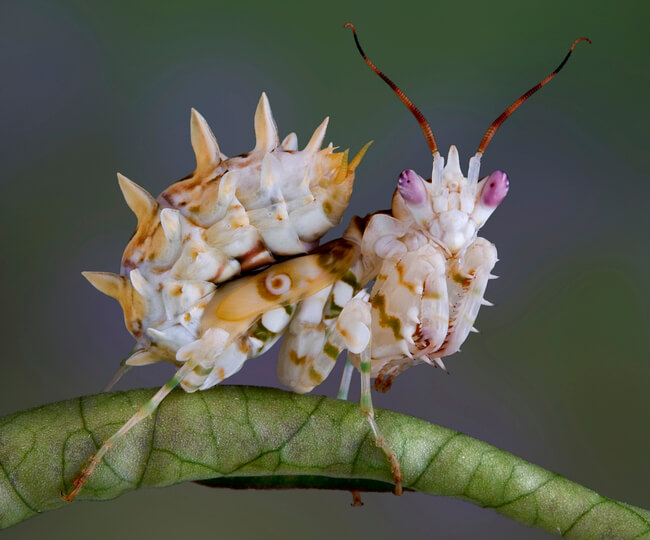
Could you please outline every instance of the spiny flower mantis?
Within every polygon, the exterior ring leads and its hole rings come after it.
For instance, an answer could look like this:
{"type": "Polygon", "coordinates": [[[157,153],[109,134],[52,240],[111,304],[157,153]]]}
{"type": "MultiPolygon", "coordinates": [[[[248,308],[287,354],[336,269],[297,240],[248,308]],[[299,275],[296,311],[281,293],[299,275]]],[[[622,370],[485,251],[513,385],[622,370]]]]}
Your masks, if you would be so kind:
{"type": "Polygon", "coordinates": [[[364,55],[353,25],[348,23],[363,59],[395,92],[420,123],[433,157],[431,178],[426,180],[410,169],[400,174],[390,211],[353,219],[342,238],[318,247],[318,240],[340,220],[351,195],[355,172],[369,145],[349,161],[348,151],[337,154],[331,144],[321,150],[328,118],[316,130],[303,151],[292,132],[281,143],[266,95],[262,94],[255,116],[256,145],[252,151],[232,158],[223,155],[207,123],[197,111],[191,110],[191,137],[197,163],[194,173],[166,189],[157,199],[121,174],[117,176],[126,201],[138,219],[136,231],[124,253],[121,273],[85,272],[85,277],[101,291],[120,301],[127,326],[138,344],[118,375],[128,367],[168,361],[178,368],[173,377],[90,457],[63,498],[73,500],[111,447],[138,422],[149,416],[176,385],[188,392],[210,388],[241,369],[247,359],[261,355],[284,334],[277,370],[281,382],[296,392],[309,392],[328,376],[343,349],[349,351],[338,397],[346,398],[353,368],[361,373],[361,409],[369,422],[375,441],[391,463],[397,495],[402,491],[399,461],[375,423],[371,395],[371,378],[377,390],[387,390],[396,376],[410,366],[425,363],[445,369],[442,358],[455,353],[469,335],[481,305],[490,305],[483,296],[497,258],[495,246],[476,234],[508,192],[509,182],[506,174],[498,170],[479,180],[480,159],[500,125],[529,97],[547,83],[563,68],[580,38],[574,42],[560,66],[511,105],[488,128],[464,176],[456,148],[451,146],[445,164],[427,120],[407,96],[364,55]]]}

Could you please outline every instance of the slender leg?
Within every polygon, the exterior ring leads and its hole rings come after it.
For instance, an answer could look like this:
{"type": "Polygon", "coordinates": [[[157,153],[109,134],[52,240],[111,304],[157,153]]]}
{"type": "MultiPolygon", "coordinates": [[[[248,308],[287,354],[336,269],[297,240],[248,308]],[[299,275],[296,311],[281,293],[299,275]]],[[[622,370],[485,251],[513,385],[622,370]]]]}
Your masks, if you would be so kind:
{"type": "Polygon", "coordinates": [[[134,354],[138,349],[137,344],[132,350],[128,357],[123,360],[120,364],[120,368],[116,371],[110,380],[103,389],[102,392],[110,392],[115,385],[124,375],[130,371],[133,366],[126,363],[134,354]]]}
{"type": "Polygon", "coordinates": [[[395,453],[383,436],[374,418],[374,411],[371,398],[371,347],[372,343],[370,330],[371,320],[371,306],[366,292],[362,291],[345,305],[337,321],[336,329],[332,334],[331,339],[338,343],[340,339],[341,346],[347,348],[349,352],[339,394],[339,398],[343,395],[347,396],[347,390],[349,383],[346,379],[349,364],[356,365],[361,373],[361,390],[360,407],[370,425],[376,445],[381,448],[389,462],[393,473],[395,485],[395,494],[400,495],[402,491],[402,479],[400,466],[395,453]]]}
{"type": "Polygon", "coordinates": [[[337,398],[343,400],[347,400],[351,378],[354,368],[354,367],[351,363],[348,352],[348,354],[341,380],[340,387],[338,393],[337,398]]]}
{"type": "Polygon", "coordinates": [[[371,396],[371,353],[370,344],[361,352],[360,359],[361,383],[361,392],[360,407],[370,425],[375,440],[375,444],[383,451],[390,465],[395,485],[394,493],[397,495],[402,495],[402,477],[400,465],[395,452],[392,448],[386,441],[375,420],[371,396]]]}
{"type": "Polygon", "coordinates": [[[122,363],[119,368],[108,383],[103,389],[102,392],[110,392],[114,386],[126,373],[132,369],[132,366],[122,363]]]}
{"type": "Polygon", "coordinates": [[[74,499],[85,484],[103,458],[106,453],[115,443],[138,423],[152,414],[163,400],[182,380],[187,375],[193,370],[197,362],[192,359],[187,361],[165,385],[159,389],[151,399],[140,407],[136,413],[114,434],[108,439],[103,444],[96,453],[92,455],[76,477],[73,483],[73,488],[66,494],[62,494],[62,498],[70,502],[74,499]]]}

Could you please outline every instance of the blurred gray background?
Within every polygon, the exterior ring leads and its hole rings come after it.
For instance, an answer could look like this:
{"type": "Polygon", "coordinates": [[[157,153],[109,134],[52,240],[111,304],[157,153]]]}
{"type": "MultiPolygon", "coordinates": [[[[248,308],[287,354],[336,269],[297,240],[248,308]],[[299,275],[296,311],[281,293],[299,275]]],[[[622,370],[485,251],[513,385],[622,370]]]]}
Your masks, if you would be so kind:
{"type": "MultiPolygon", "coordinates": [[[[370,58],[402,87],[430,120],[441,149],[457,144],[465,167],[490,122],[512,101],[556,67],[575,37],[590,36],[594,45],[580,44],[563,72],[515,114],[500,130],[483,159],[483,173],[503,168],[512,180],[510,194],[481,233],[498,246],[500,258],[486,296],[497,306],[481,310],[477,325],[481,333],[470,337],[460,353],[447,361],[451,376],[421,365],[400,376],[389,393],[374,396],[376,405],[408,413],[466,432],[615,498],[650,508],[649,357],[650,292],[648,230],[648,8],[646,2],[375,2],[364,5],[338,1],[308,3],[161,1],[148,3],[3,1],[0,5],[0,146],[2,169],[2,340],[4,344],[0,415],[100,390],[132,347],[117,303],[96,292],[80,275],[81,270],[118,271],[122,251],[136,223],[121,197],[114,174],[119,170],[155,195],[195,167],[189,139],[189,112],[192,105],[206,117],[227,156],[248,151],[253,145],[253,114],[260,92],[267,91],[282,136],[296,130],[302,145],[325,115],[331,116],[328,140],[355,151],[370,138],[376,140],[358,172],[353,198],[344,219],[388,207],[399,171],[410,167],[429,177],[431,157],[417,124],[392,93],[363,63],[342,23],[354,21],[370,58]]],[[[5,538],[106,538],[139,536],[323,538],[545,538],[549,536],[464,502],[421,495],[364,495],[365,508],[351,508],[347,492],[236,492],[190,485],[144,490],[104,503],[83,502],[30,520],[5,532],[5,538]]],[[[273,352],[249,363],[231,382],[235,384],[277,385],[273,352]]],[[[169,365],[132,371],[117,388],[158,387],[171,375],[169,365]]],[[[341,366],[316,392],[335,397],[341,366]]],[[[355,379],[351,398],[359,397],[355,379]]]]}

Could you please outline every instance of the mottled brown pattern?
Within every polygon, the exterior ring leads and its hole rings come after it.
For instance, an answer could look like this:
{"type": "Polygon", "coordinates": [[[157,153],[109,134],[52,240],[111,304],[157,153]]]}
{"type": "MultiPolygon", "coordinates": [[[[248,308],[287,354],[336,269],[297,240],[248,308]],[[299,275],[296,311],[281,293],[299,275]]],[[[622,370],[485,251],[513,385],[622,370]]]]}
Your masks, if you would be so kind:
{"type": "Polygon", "coordinates": [[[452,277],[453,281],[461,285],[462,287],[467,288],[471,284],[472,278],[471,276],[465,276],[461,273],[460,272],[456,272],[451,275],[453,276],[452,277]]]}
{"type": "Polygon", "coordinates": [[[295,350],[291,350],[289,354],[289,358],[294,365],[298,366],[303,365],[306,361],[306,355],[300,356],[299,357],[295,350]]]}
{"type": "Polygon", "coordinates": [[[313,366],[310,366],[308,373],[309,378],[311,383],[315,384],[316,385],[320,384],[323,380],[323,375],[316,370],[313,366]]]}
{"type": "Polygon", "coordinates": [[[161,253],[167,242],[160,221],[158,213],[152,215],[148,220],[139,222],[136,229],[123,254],[122,261],[122,268],[127,271],[137,268],[145,261],[152,261],[161,253]]]}
{"type": "Polygon", "coordinates": [[[408,282],[404,277],[408,269],[401,261],[395,266],[398,276],[399,283],[407,289],[413,294],[417,294],[416,287],[418,285],[408,282]]]}
{"type": "Polygon", "coordinates": [[[377,309],[379,316],[378,323],[379,321],[380,326],[391,329],[396,340],[404,339],[401,333],[401,321],[397,318],[390,315],[386,312],[386,300],[384,295],[380,294],[376,294],[371,299],[371,304],[373,308],[377,309]]]}

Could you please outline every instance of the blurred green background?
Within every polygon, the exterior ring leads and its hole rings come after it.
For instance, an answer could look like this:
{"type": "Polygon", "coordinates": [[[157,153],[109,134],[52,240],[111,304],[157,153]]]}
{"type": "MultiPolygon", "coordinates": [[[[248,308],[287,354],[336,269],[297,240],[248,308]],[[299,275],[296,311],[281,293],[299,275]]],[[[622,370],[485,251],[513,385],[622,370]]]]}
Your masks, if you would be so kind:
{"type": "MultiPolygon", "coordinates": [[[[595,44],[579,46],[563,72],[504,124],[483,160],[483,173],[503,168],[511,179],[511,193],[482,232],[498,246],[500,258],[486,296],[497,306],[481,310],[477,325],[482,333],[470,336],[461,353],[447,361],[451,377],[421,365],[400,376],[389,393],[375,396],[376,405],[419,416],[478,437],[617,499],[650,508],[650,353],[648,125],[648,4],[644,2],[337,2],[42,2],[5,0],[0,6],[0,141],[2,172],[2,339],[5,344],[0,415],[100,390],[132,346],[117,304],[96,292],[81,277],[80,270],[116,270],[135,221],[122,199],[114,175],[118,170],[155,194],[194,168],[189,136],[189,107],[196,107],[209,121],[225,154],[235,155],[253,148],[253,112],[261,91],[267,91],[282,136],[296,130],[303,145],[324,116],[331,115],[328,140],[354,151],[371,138],[376,141],[358,172],[353,198],[344,220],[389,206],[399,171],[410,167],[429,177],[431,156],[417,124],[386,86],[363,64],[343,23],[354,21],[369,57],[407,92],[430,120],[441,149],[456,144],[466,165],[488,125],[509,103],[555,68],[575,38],[588,35],[595,44]]],[[[81,503],[28,521],[4,533],[6,538],[112,538],[118,535],[320,538],[544,538],[548,536],[461,501],[421,496],[365,495],[365,508],[350,508],[349,494],[324,492],[238,492],[209,489],[190,484],[161,490],[144,490],[107,503],[81,503]]],[[[232,383],[277,385],[272,351],[266,358],[249,362],[232,383]]],[[[117,388],[151,387],[161,385],[170,373],[167,365],[132,372],[117,388]]],[[[341,367],[316,392],[334,396],[341,367]]]]}

